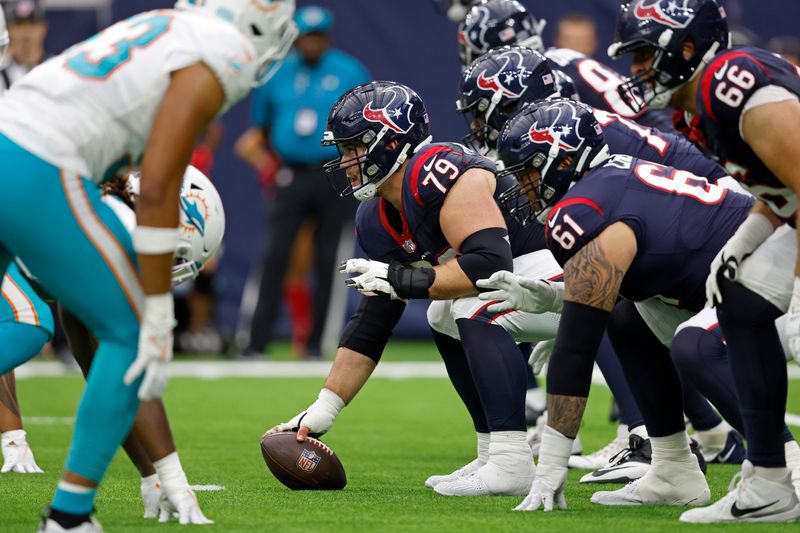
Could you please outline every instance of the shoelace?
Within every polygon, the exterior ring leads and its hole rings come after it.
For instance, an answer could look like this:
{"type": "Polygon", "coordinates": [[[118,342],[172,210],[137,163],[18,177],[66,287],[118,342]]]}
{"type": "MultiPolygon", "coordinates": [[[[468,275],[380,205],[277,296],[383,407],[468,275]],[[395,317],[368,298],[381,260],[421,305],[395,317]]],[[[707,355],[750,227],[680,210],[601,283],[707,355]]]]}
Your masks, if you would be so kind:
{"type": "MultiPolygon", "coordinates": [[[[613,467],[631,460],[637,456],[645,459],[647,458],[642,451],[643,446],[638,446],[631,447],[629,446],[621,450],[609,459],[609,462],[613,467]]],[[[642,445],[643,445],[645,441],[641,440],[642,445]]]]}
{"type": "Polygon", "coordinates": [[[615,458],[622,451],[627,448],[625,445],[625,441],[628,439],[615,438],[614,440],[601,449],[594,452],[586,457],[602,457],[611,456],[609,462],[615,458]],[[623,447],[612,456],[611,451],[621,447],[623,447]]]}
{"type": "Polygon", "coordinates": [[[728,488],[729,493],[735,490],[739,492],[741,485],[742,487],[743,476],[741,471],[738,471],[733,477],[730,482],[728,488]]]}

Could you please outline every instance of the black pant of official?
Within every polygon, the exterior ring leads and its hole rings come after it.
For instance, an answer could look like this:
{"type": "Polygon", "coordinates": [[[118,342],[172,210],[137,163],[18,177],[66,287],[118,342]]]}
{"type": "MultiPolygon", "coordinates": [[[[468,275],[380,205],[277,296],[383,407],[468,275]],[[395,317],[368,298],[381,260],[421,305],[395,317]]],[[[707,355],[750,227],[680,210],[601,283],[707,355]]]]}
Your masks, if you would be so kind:
{"type": "Polygon", "coordinates": [[[293,244],[300,227],[306,219],[311,218],[315,223],[314,264],[313,321],[308,343],[307,354],[320,355],[321,342],[337,259],[336,253],[344,225],[353,222],[357,202],[351,198],[339,198],[329,185],[320,165],[292,165],[283,169],[276,178],[275,197],[266,215],[266,229],[267,243],[258,301],[252,320],[249,351],[262,352],[273,338],[273,327],[283,299],[283,283],[293,244]]]}

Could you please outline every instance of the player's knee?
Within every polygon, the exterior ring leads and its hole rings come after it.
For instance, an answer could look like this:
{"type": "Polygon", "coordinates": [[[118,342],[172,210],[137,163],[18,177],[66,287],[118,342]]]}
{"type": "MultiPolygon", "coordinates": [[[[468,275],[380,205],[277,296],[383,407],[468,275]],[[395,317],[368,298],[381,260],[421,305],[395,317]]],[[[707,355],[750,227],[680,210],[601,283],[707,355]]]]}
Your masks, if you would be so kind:
{"type": "Polygon", "coordinates": [[[453,300],[452,303],[451,313],[454,320],[465,319],[478,320],[484,322],[489,322],[491,315],[486,309],[486,304],[476,297],[465,297],[453,300]]]}
{"type": "Polygon", "coordinates": [[[673,338],[670,353],[672,360],[679,369],[687,368],[698,363],[701,355],[699,351],[702,338],[705,335],[712,335],[705,330],[697,327],[687,327],[680,330],[673,338]]]}
{"type": "Polygon", "coordinates": [[[717,308],[718,318],[722,324],[753,326],[767,326],[772,324],[776,318],[783,313],[765,298],[739,283],[724,279],[719,283],[722,296],[722,302],[717,308]]]}
{"type": "Polygon", "coordinates": [[[447,300],[439,300],[430,302],[427,311],[427,318],[429,326],[435,331],[446,334],[455,327],[455,322],[451,312],[451,301],[447,300]],[[447,326],[448,324],[453,324],[449,329],[447,326]]]}

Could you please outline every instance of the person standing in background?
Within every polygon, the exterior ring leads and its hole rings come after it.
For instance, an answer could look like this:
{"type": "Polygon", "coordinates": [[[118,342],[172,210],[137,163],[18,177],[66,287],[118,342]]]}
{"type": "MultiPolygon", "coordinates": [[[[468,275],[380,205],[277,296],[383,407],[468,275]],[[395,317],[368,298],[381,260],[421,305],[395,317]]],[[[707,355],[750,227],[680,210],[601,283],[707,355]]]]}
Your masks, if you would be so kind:
{"type": "Polygon", "coordinates": [[[321,340],[330,297],[338,244],[344,225],[353,219],[356,205],[352,200],[339,200],[331,189],[320,183],[324,178],[323,163],[337,156],[334,148],[320,146],[319,140],[324,132],[328,110],[345,91],[370,79],[369,73],[358,60],[339,50],[330,47],[329,31],[333,23],[333,13],[314,5],[297,10],[295,17],[300,33],[293,50],[270,82],[253,93],[251,118],[252,126],[241,135],[235,146],[236,154],[253,166],[262,177],[274,182],[266,219],[267,241],[258,301],[252,320],[250,341],[243,355],[256,357],[262,355],[273,337],[273,326],[281,304],[281,291],[275,291],[275,282],[284,280],[293,244],[304,221],[311,219],[314,223],[314,289],[312,326],[306,349],[306,356],[315,357],[321,355],[321,340]]]}
{"type": "Polygon", "coordinates": [[[13,83],[26,74],[45,59],[44,41],[48,30],[44,9],[40,0],[10,0],[2,3],[7,23],[10,42],[7,54],[0,62],[0,94],[4,93],[13,83]]]}
{"type": "Polygon", "coordinates": [[[593,57],[597,49],[598,45],[596,25],[590,17],[581,12],[574,11],[567,14],[558,20],[557,27],[557,32],[554,43],[557,48],[564,48],[577,51],[589,57],[593,57]]]}

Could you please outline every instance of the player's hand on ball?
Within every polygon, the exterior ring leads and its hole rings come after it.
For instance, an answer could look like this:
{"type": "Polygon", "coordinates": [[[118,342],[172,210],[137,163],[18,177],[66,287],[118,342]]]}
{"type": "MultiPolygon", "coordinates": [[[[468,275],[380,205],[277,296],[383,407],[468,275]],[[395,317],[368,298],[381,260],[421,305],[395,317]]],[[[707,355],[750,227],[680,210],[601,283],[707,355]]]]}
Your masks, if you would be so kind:
{"type": "Polygon", "coordinates": [[[187,486],[179,490],[171,491],[164,490],[161,495],[160,504],[159,522],[167,522],[172,518],[176,518],[181,525],[191,524],[200,525],[213,524],[214,521],[206,518],[200,508],[199,503],[194,492],[187,486]]]}
{"type": "Polygon", "coordinates": [[[476,284],[479,288],[495,290],[479,293],[479,299],[486,301],[498,300],[499,302],[489,306],[487,311],[495,313],[511,310],[518,310],[531,313],[559,312],[562,306],[563,294],[563,283],[544,280],[524,278],[508,271],[497,271],[490,278],[479,280],[476,284]]]}
{"type": "Polygon", "coordinates": [[[529,493],[525,500],[514,509],[518,511],[535,511],[541,508],[546,512],[552,511],[555,508],[563,510],[567,509],[567,504],[564,492],[564,488],[566,484],[567,467],[540,464],[537,468],[536,474],[529,493]]]}
{"type": "Polygon", "coordinates": [[[24,430],[14,430],[3,433],[2,438],[2,446],[3,464],[0,472],[5,473],[9,472],[22,473],[43,473],[43,470],[37,465],[31,449],[26,440],[26,434],[24,430]]]}
{"type": "Polygon", "coordinates": [[[388,281],[388,271],[389,265],[386,263],[360,258],[345,260],[340,266],[340,273],[347,274],[360,274],[345,281],[346,286],[353,288],[366,295],[384,294],[388,295],[391,299],[397,299],[399,298],[394,289],[388,281]]]}
{"type": "Polygon", "coordinates": [[[307,436],[318,437],[326,433],[331,427],[336,417],[346,404],[336,393],[323,387],[320,392],[317,400],[304,411],[297,415],[287,422],[277,425],[264,434],[269,434],[287,431],[297,431],[297,440],[303,442],[307,436]]]}
{"type": "Polygon", "coordinates": [[[137,357],[124,376],[124,383],[129,386],[144,373],[144,377],[138,391],[138,396],[142,401],[146,401],[160,398],[165,391],[169,378],[167,371],[168,362],[172,359],[173,339],[173,329],[176,323],[174,316],[174,306],[171,293],[156,295],[146,296],[143,309],[140,331],[137,357]]]}
{"type": "Polygon", "coordinates": [[[555,343],[555,339],[538,342],[534,347],[529,359],[529,363],[535,376],[538,375],[542,370],[544,366],[548,361],[551,355],[555,343]]]}

